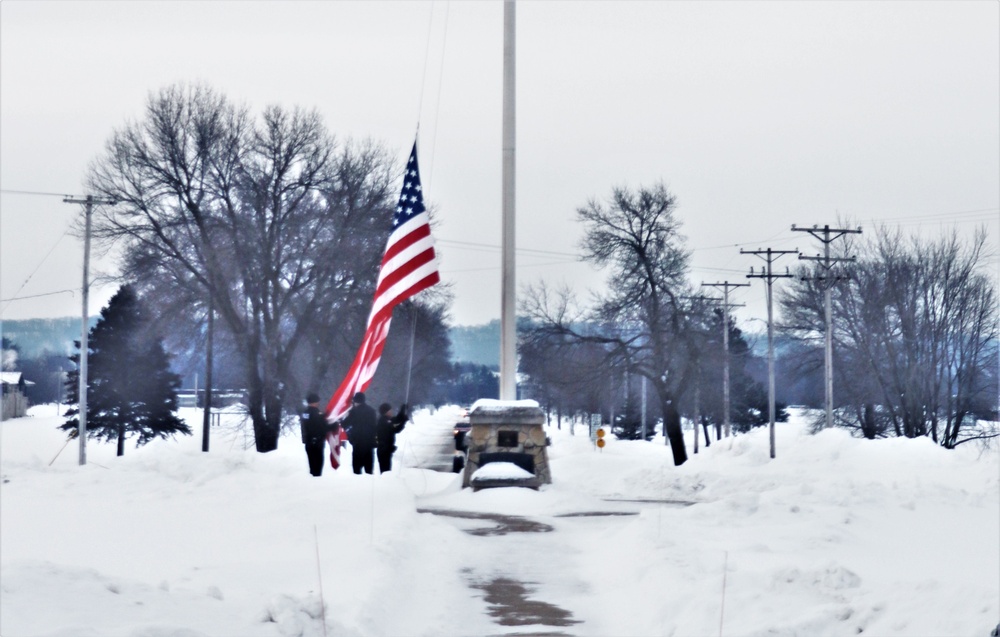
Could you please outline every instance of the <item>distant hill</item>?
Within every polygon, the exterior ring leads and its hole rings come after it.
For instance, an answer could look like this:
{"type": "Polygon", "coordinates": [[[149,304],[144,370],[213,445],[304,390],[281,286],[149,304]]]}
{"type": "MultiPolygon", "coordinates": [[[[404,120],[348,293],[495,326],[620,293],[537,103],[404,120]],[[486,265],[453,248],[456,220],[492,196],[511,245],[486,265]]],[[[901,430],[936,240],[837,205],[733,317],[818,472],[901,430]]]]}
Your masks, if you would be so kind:
{"type": "Polygon", "coordinates": [[[451,354],[453,362],[466,362],[490,366],[499,366],[500,332],[500,320],[494,320],[486,324],[473,326],[456,326],[449,329],[449,334],[451,341],[451,354]]]}
{"type": "MultiPolygon", "coordinates": [[[[2,336],[19,348],[22,356],[32,358],[45,352],[70,355],[74,351],[73,343],[81,338],[80,317],[63,317],[61,318],[13,320],[2,320],[2,336]]],[[[98,316],[90,317],[90,327],[97,323],[98,316]]]]}

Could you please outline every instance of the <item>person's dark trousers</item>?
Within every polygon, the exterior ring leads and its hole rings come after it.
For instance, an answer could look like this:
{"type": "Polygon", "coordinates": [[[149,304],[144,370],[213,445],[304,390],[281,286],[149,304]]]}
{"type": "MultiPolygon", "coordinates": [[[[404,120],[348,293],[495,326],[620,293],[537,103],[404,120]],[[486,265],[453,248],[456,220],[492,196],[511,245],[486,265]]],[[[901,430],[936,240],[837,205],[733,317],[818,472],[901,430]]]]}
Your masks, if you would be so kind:
{"type": "Polygon", "coordinates": [[[384,473],[390,471],[392,467],[392,463],[393,449],[378,448],[377,454],[380,473],[384,473]]]}
{"type": "Polygon", "coordinates": [[[367,474],[373,474],[374,462],[374,456],[372,448],[354,448],[352,457],[353,465],[353,470],[355,474],[361,474],[363,468],[367,474]]]}
{"type": "Polygon", "coordinates": [[[307,454],[311,476],[321,476],[323,468],[323,457],[325,448],[325,444],[306,444],[305,449],[307,454]]]}

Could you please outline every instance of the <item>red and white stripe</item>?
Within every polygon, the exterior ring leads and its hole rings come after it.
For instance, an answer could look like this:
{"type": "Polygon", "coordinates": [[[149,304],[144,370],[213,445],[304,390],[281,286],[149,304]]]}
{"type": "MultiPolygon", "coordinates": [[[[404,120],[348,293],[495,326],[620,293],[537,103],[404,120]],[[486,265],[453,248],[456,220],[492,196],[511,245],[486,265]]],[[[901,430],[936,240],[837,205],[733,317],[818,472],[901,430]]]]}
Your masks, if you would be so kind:
{"type": "Polygon", "coordinates": [[[394,222],[395,227],[389,238],[381,264],[372,306],[363,340],[349,371],[328,404],[326,410],[327,421],[333,422],[342,418],[350,408],[352,396],[357,392],[366,390],[375,374],[389,330],[393,309],[400,303],[439,282],[438,264],[430,231],[429,214],[424,210],[416,158],[416,144],[414,144],[394,222]]]}

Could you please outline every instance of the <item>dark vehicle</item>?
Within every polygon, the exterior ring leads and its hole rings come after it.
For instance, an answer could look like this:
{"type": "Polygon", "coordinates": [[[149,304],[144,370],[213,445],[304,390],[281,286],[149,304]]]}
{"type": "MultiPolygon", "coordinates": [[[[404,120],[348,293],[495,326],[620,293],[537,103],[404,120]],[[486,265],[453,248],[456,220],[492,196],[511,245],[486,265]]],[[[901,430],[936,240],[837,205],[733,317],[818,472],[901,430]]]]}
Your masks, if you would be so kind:
{"type": "Polygon", "coordinates": [[[455,444],[455,451],[453,459],[453,473],[459,473],[464,469],[467,451],[469,445],[467,435],[472,428],[468,420],[468,411],[466,411],[461,421],[456,423],[453,432],[455,444]]]}

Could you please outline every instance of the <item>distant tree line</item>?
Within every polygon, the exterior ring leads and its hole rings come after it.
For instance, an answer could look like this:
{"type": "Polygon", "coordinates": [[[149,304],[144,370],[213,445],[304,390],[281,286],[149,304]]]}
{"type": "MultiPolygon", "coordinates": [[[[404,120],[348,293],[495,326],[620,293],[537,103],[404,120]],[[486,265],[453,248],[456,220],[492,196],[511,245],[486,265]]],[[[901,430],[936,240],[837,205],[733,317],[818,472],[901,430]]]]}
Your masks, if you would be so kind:
{"type": "MultiPolygon", "coordinates": [[[[708,436],[709,425],[715,426],[722,414],[721,385],[713,385],[722,351],[723,317],[693,288],[689,280],[689,252],[685,247],[676,210],[676,198],[662,183],[646,188],[615,187],[606,201],[593,199],[576,211],[585,232],[582,242],[583,259],[608,271],[608,291],[598,296],[591,307],[579,307],[571,290],[552,288],[544,284],[529,288],[522,302],[522,313],[533,323],[521,342],[522,369],[537,387],[542,402],[587,413],[607,413],[611,421],[616,410],[623,415],[622,432],[634,437],[637,406],[635,380],[645,379],[652,404],[651,417],[658,420],[677,466],[687,460],[687,452],[682,430],[682,416],[694,418],[708,436]]],[[[733,324],[727,327],[734,340],[734,393],[730,417],[742,428],[761,422],[762,386],[745,372],[751,368],[750,351],[733,324]]]]}
{"type": "MultiPolygon", "coordinates": [[[[20,371],[28,382],[24,392],[30,404],[59,403],[65,399],[64,386],[67,374],[74,366],[68,358],[73,350],[74,338],[79,338],[81,329],[80,318],[65,318],[6,320],[2,323],[3,334],[4,371],[20,371]]],[[[96,319],[90,319],[90,327],[96,323],[96,319]]]]}
{"type": "MultiPolygon", "coordinates": [[[[47,349],[47,345],[40,350],[35,349],[34,353],[26,355],[22,343],[22,333],[15,331],[17,338],[2,337],[2,371],[20,371],[26,381],[25,396],[32,405],[36,404],[61,402],[64,396],[64,386],[66,375],[74,366],[65,353],[61,352],[55,353],[47,349]]],[[[60,347],[54,348],[67,351],[71,348],[72,340],[66,338],[66,343],[60,347]]],[[[79,330],[79,318],[75,321],[79,330]]],[[[5,327],[10,322],[4,322],[5,327]]]]}
{"type": "MultiPolygon", "coordinates": [[[[43,318],[4,320],[2,326],[3,338],[17,345],[20,359],[37,357],[47,354],[71,355],[73,340],[80,337],[81,325],[80,316],[75,317],[43,318]]],[[[97,319],[91,318],[90,327],[95,323],[97,319]]]]}
{"type": "MultiPolygon", "coordinates": [[[[88,174],[90,192],[117,203],[97,208],[94,236],[121,249],[121,278],[143,310],[143,331],[159,338],[175,372],[190,374],[203,371],[211,333],[214,385],[245,390],[257,451],[274,450],[283,424],[309,390],[332,392],[350,365],[363,332],[390,223],[400,169],[387,149],[373,142],[340,141],[329,132],[316,112],[271,106],[257,116],[208,87],[176,85],[150,94],[144,116],[114,132],[88,174]]],[[[657,423],[678,465],[688,459],[681,420],[693,421],[709,444],[727,417],[739,432],[767,422],[764,361],[732,319],[691,284],[689,260],[674,195],[661,182],[650,187],[615,187],[606,199],[590,199],[575,212],[583,230],[582,259],[608,272],[608,290],[582,305],[572,290],[539,283],[522,294],[519,347],[522,391],[560,416],[601,414],[624,437],[641,437],[639,396],[646,387],[648,423],[657,423]],[[725,413],[722,391],[723,334],[728,334],[731,389],[729,414],[725,413]]],[[[966,243],[955,234],[932,242],[883,228],[837,244],[838,256],[858,258],[839,265],[833,293],[836,422],[865,436],[928,436],[946,448],[996,434],[979,426],[980,419],[996,417],[998,377],[997,289],[985,272],[985,232],[966,243]]],[[[484,352],[477,361],[450,363],[447,289],[437,289],[399,307],[370,393],[388,402],[465,403],[497,394],[498,376],[484,352]]],[[[803,266],[796,277],[778,286],[781,336],[779,379],[783,399],[817,407],[822,401],[824,294],[815,269],[803,266]]],[[[46,375],[61,378],[65,364],[56,353],[38,358],[39,388],[58,387],[46,375]]],[[[473,350],[475,331],[460,335],[463,351],[473,350]]],[[[778,420],[787,417],[779,402],[778,420]]]]}
{"type": "MultiPolygon", "coordinates": [[[[576,213],[584,228],[583,259],[608,271],[608,290],[586,308],[576,303],[574,292],[541,284],[528,289],[522,301],[522,314],[532,321],[520,340],[521,367],[534,398],[561,413],[601,414],[624,437],[636,437],[636,379],[644,379],[655,403],[651,418],[659,419],[677,465],[688,457],[680,424],[682,415],[704,430],[706,444],[725,418],[722,395],[723,312],[695,291],[689,282],[688,256],[675,212],[676,199],[661,183],[649,188],[614,188],[607,201],[591,200],[576,213]]],[[[881,227],[870,235],[840,244],[840,256],[857,255],[855,262],[844,263],[834,276],[845,281],[833,287],[836,423],[866,436],[927,436],[946,447],[997,435],[995,428],[981,428],[980,419],[997,419],[998,319],[996,289],[984,268],[985,231],[964,243],[956,233],[932,242],[881,227]]],[[[779,323],[782,363],[776,371],[783,397],[815,407],[823,404],[823,337],[825,330],[822,278],[816,268],[801,267],[796,278],[778,289],[782,319],[779,323]]],[[[731,402],[729,418],[738,432],[768,422],[763,358],[755,355],[741,331],[730,321],[731,402]]],[[[777,403],[777,421],[787,418],[782,402],[777,403]]]]}

